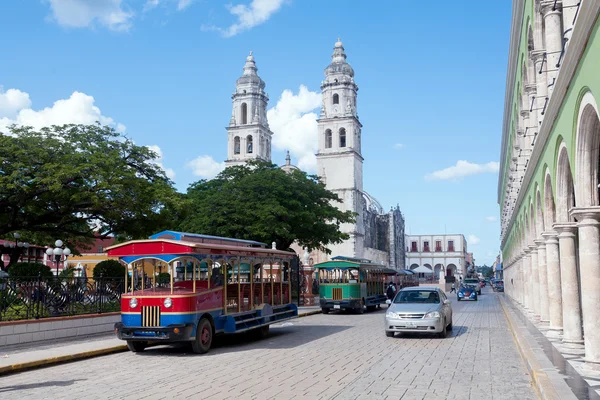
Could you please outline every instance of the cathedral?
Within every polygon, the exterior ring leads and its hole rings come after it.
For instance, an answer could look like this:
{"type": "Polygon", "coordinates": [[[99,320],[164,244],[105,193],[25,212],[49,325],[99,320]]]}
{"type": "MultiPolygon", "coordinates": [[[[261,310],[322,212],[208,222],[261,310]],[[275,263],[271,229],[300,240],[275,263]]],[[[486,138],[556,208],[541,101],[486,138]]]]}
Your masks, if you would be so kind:
{"type": "MultiPolygon", "coordinates": [[[[349,235],[349,239],[339,244],[329,246],[331,255],[316,250],[304,249],[305,263],[314,264],[325,261],[337,255],[371,260],[398,269],[405,269],[404,228],[404,218],[398,206],[386,213],[376,199],[363,190],[363,158],[361,152],[361,135],[362,127],[357,112],[357,97],[358,87],[354,80],[354,70],[346,60],[346,52],[339,38],[335,44],[331,62],[325,70],[325,80],[321,82],[322,104],[318,124],[317,173],[328,189],[337,194],[342,201],[336,205],[343,211],[351,210],[357,213],[356,222],[342,225],[342,231],[349,235]]],[[[254,57],[250,52],[243,69],[243,74],[236,82],[236,89],[232,96],[232,114],[228,128],[228,155],[225,166],[239,165],[253,158],[271,162],[271,142],[273,134],[270,129],[267,118],[268,97],[265,92],[265,82],[259,77],[254,57]]],[[[283,169],[292,169],[289,152],[283,169]]],[[[298,247],[297,252],[303,254],[298,247]]]]}

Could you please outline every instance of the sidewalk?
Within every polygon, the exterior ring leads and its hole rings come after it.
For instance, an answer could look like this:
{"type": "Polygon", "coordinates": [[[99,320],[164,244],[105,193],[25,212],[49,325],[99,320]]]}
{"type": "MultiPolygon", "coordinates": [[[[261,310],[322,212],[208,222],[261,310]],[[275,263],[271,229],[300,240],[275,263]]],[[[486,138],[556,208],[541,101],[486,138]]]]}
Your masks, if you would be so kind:
{"type": "Polygon", "coordinates": [[[509,327],[513,334],[516,345],[533,380],[536,389],[541,399],[599,399],[597,393],[571,368],[565,368],[565,361],[558,352],[552,352],[552,346],[542,333],[538,331],[516,305],[509,298],[499,294],[498,298],[505,314],[509,327]]]}
{"type": "MultiPolygon", "coordinates": [[[[24,345],[5,346],[0,351],[0,376],[25,370],[37,368],[115,353],[128,351],[124,341],[117,339],[113,333],[76,338],[55,340],[24,345]]],[[[321,313],[320,307],[299,307],[299,318],[321,313]]]]}

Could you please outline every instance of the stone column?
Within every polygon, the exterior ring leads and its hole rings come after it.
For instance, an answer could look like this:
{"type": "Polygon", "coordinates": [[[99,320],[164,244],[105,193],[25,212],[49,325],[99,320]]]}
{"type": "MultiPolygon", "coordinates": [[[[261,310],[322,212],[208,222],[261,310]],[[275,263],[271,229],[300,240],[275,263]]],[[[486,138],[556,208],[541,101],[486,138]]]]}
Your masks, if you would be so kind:
{"type": "Polygon", "coordinates": [[[554,229],[558,231],[560,259],[561,279],[563,311],[563,342],[569,344],[583,344],[583,338],[580,300],[575,247],[575,233],[577,229],[575,223],[562,223],[558,224],[554,224],[554,229]]]}
{"type": "Polygon", "coordinates": [[[549,329],[556,331],[559,333],[562,331],[563,320],[562,313],[561,273],[560,269],[559,248],[558,236],[557,232],[552,231],[541,234],[545,238],[548,290],[549,310],[550,324],[549,329]]]}
{"type": "Polygon", "coordinates": [[[525,284],[525,270],[524,272],[525,266],[525,254],[522,250],[520,257],[518,266],[519,294],[519,301],[522,307],[526,308],[526,298],[524,290],[525,284]]]}
{"type": "Polygon", "coordinates": [[[543,117],[542,113],[548,94],[546,70],[545,54],[545,50],[540,49],[531,52],[531,57],[534,63],[534,71],[536,78],[536,91],[534,108],[536,109],[537,122],[531,121],[531,125],[537,125],[535,132],[538,132],[543,117]]]}
{"type": "Polygon", "coordinates": [[[540,300],[540,322],[549,322],[549,312],[548,289],[548,279],[546,260],[546,246],[545,241],[541,239],[534,240],[538,248],[538,258],[540,290],[539,296],[540,300]]]}
{"type": "Polygon", "coordinates": [[[558,63],[563,42],[562,17],[562,0],[545,0],[541,2],[541,7],[544,20],[544,30],[545,42],[547,54],[546,58],[547,66],[546,64],[547,74],[548,96],[551,97],[555,84],[555,79],[558,74],[558,70],[557,63],[558,63]]]}
{"type": "Polygon", "coordinates": [[[535,317],[539,317],[540,313],[540,288],[539,275],[538,254],[537,245],[529,245],[531,261],[531,275],[530,279],[532,296],[532,309],[535,317]]]}
{"type": "Polygon", "coordinates": [[[531,271],[531,264],[530,249],[526,246],[523,251],[524,253],[522,261],[523,265],[522,274],[523,272],[523,288],[522,288],[524,300],[524,305],[527,310],[531,312],[533,311],[533,304],[532,306],[533,298],[532,293],[530,285],[531,271]]]}
{"type": "Polygon", "coordinates": [[[578,207],[571,210],[571,214],[578,220],[577,224],[579,237],[579,262],[581,278],[581,290],[584,295],[582,301],[583,320],[585,335],[585,361],[594,364],[595,369],[600,369],[600,321],[599,316],[600,307],[600,207],[592,207],[586,208],[578,207]]]}

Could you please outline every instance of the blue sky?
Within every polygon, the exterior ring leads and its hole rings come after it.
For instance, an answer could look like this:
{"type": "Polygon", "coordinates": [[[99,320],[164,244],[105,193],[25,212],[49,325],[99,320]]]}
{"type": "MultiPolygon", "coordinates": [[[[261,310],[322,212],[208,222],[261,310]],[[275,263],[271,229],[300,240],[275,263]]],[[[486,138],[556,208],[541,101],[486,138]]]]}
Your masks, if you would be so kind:
{"type": "Polygon", "coordinates": [[[341,36],[359,88],[358,111],[363,127],[364,187],[387,208],[398,203],[405,215],[409,234],[464,233],[478,264],[494,262],[499,246],[497,179],[510,22],[511,1],[432,1],[424,9],[422,1],[363,1],[341,2],[314,0],[25,0],[0,2],[2,59],[0,63],[0,128],[14,122],[35,125],[72,122],[90,123],[96,120],[116,126],[139,144],[152,146],[162,154],[160,162],[183,192],[191,182],[217,173],[226,157],[226,126],[231,115],[231,96],[248,52],[252,50],[270,98],[270,124],[275,133],[272,161],[283,164],[286,148],[291,150],[293,162],[310,171],[314,144],[319,86],[337,38],[341,36]]]}

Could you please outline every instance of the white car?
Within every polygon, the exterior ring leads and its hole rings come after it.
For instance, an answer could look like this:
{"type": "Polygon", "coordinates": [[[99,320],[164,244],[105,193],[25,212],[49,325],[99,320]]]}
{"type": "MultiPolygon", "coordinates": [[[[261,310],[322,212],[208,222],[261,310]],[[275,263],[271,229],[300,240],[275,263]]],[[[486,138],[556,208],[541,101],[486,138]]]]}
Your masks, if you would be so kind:
{"type": "Polygon", "coordinates": [[[385,315],[385,328],[386,336],[393,337],[396,332],[413,332],[434,333],[441,337],[445,337],[448,330],[452,330],[452,311],[451,302],[446,296],[443,291],[436,287],[422,287],[407,287],[398,292],[392,301],[388,300],[389,306],[385,315]]]}

